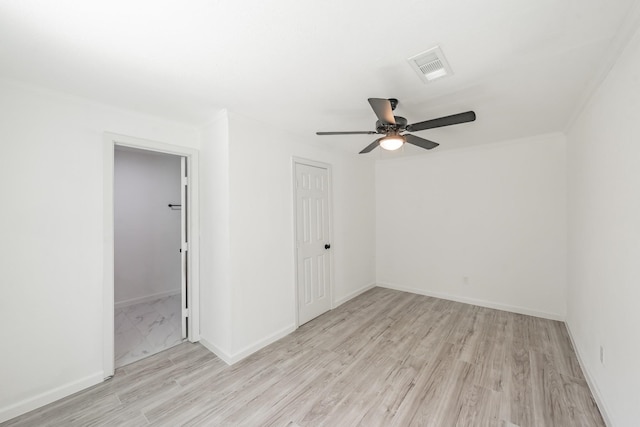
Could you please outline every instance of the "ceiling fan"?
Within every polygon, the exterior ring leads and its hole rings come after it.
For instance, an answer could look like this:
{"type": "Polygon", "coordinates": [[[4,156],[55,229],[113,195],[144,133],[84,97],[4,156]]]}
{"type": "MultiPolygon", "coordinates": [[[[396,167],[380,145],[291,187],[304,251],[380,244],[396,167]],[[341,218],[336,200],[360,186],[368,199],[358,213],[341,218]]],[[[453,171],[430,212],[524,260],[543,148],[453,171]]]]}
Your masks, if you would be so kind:
{"type": "Polygon", "coordinates": [[[401,147],[405,142],[426,149],[431,149],[437,147],[438,143],[416,136],[405,132],[412,132],[475,121],[476,117],[474,111],[469,111],[439,118],[420,122],[412,124],[407,124],[407,120],[404,117],[394,116],[393,112],[398,104],[398,100],[393,98],[388,99],[374,98],[369,98],[368,101],[378,118],[375,127],[376,131],[356,131],[334,132],[316,132],[317,135],[341,135],[364,134],[381,134],[386,136],[377,139],[362,150],[360,154],[367,153],[371,151],[379,145],[386,150],[395,150],[401,147]]]}

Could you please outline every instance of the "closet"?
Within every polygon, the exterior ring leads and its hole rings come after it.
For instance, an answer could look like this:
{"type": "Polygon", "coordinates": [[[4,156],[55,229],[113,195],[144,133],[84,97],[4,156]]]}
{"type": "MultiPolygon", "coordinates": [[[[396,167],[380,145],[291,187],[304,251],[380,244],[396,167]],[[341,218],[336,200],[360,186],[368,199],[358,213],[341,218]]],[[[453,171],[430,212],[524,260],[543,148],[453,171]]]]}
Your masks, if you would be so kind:
{"type": "Polygon", "coordinates": [[[114,288],[115,368],[123,366],[176,345],[182,341],[185,336],[182,314],[184,281],[183,277],[182,239],[184,214],[182,210],[184,165],[184,158],[179,156],[125,147],[116,146],[114,156],[114,288]]]}

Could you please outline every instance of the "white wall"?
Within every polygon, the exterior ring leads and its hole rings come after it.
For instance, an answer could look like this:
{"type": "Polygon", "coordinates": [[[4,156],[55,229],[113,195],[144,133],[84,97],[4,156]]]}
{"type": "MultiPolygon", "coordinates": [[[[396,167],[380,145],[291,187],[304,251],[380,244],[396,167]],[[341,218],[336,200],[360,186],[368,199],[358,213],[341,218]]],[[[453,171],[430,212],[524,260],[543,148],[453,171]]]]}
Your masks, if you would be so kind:
{"type": "Polygon", "coordinates": [[[180,157],[147,151],[116,147],[114,169],[114,282],[116,306],[137,301],[143,298],[181,292],[181,259],[179,250],[181,237],[181,211],[168,208],[168,204],[180,204],[181,192],[180,157]]]}
{"type": "Polygon", "coordinates": [[[6,204],[2,211],[0,257],[1,284],[0,291],[0,352],[0,421],[101,380],[102,380],[102,344],[103,174],[103,132],[107,131],[197,148],[199,143],[197,131],[187,126],[148,116],[116,109],[0,80],[0,191],[6,204]]]}
{"type": "Polygon", "coordinates": [[[229,130],[228,115],[226,111],[222,111],[212,121],[202,128],[201,135],[200,169],[201,173],[200,188],[201,223],[200,228],[200,326],[202,342],[217,354],[221,355],[231,351],[231,294],[229,192],[229,130]]]}
{"type": "MultiPolygon", "coordinates": [[[[375,267],[374,168],[372,160],[363,156],[336,151],[314,144],[313,135],[306,139],[230,112],[226,128],[222,117],[204,130],[202,153],[209,163],[202,169],[212,168],[228,154],[228,177],[224,177],[225,167],[219,164],[219,183],[208,190],[211,207],[222,207],[222,211],[212,214],[218,224],[213,227],[221,232],[229,222],[229,268],[219,272],[215,282],[207,285],[213,292],[205,298],[212,298],[217,295],[231,300],[231,334],[229,343],[224,343],[225,336],[202,326],[202,336],[206,344],[228,361],[232,362],[278,337],[292,331],[295,326],[294,274],[292,157],[296,156],[331,163],[333,176],[333,221],[334,301],[340,303],[373,285],[375,281],[375,267]],[[228,205],[228,215],[222,212],[228,205]]],[[[205,255],[201,265],[211,262],[213,252],[205,255]]],[[[219,251],[226,252],[225,244],[218,241],[219,251]]],[[[213,239],[216,230],[209,230],[209,239],[213,239]]]]}
{"type": "MultiPolygon", "coordinates": [[[[365,156],[326,149],[320,146],[313,146],[299,137],[238,115],[230,114],[231,198],[231,262],[233,282],[233,351],[241,351],[263,338],[294,326],[294,293],[295,283],[292,155],[332,164],[333,194],[333,232],[334,301],[373,284],[375,280],[375,232],[374,205],[375,195],[373,186],[374,172],[373,161],[365,156]]],[[[316,137],[311,135],[307,141],[313,141],[316,137]]]]}
{"type": "Polygon", "coordinates": [[[414,292],[552,318],[563,318],[565,314],[566,207],[565,142],[563,134],[551,134],[526,139],[491,144],[469,149],[432,151],[424,155],[379,162],[376,167],[377,281],[381,285],[414,292]]]}
{"type": "Polygon", "coordinates": [[[640,417],[640,334],[640,311],[637,306],[640,298],[640,32],[634,36],[609,74],[569,132],[568,139],[568,187],[569,191],[568,220],[569,227],[568,302],[567,322],[587,374],[605,412],[614,426],[636,426],[640,417]],[[604,365],[599,360],[600,346],[604,346],[604,365]]]}

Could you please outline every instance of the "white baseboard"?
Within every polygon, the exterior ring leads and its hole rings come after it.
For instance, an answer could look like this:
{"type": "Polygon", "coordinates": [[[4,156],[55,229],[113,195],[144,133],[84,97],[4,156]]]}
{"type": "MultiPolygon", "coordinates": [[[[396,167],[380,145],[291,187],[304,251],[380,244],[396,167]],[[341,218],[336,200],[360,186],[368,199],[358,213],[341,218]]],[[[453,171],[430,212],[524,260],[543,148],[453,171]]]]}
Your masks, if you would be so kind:
{"type": "Polygon", "coordinates": [[[432,292],[419,289],[405,287],[390,283],[378,282],[378,286],[401,291],[422,295],[448,300],[500,310],[558,321],[564,321],[565,319],[563,315],[534,310],[522,307],[503,304],[477,299],[462,297],[444,293],[432,292]]]}
{"type": "Polygon", "coordinates": [[[125,307],[140,303],[147,302],[166,297],[181,294],[181,290],[172,290],[170,291],[166,291],[144,296],[121,301],[115,303],[114,305],[116,309],[125,307]]]}
{"type": "MultiPolygon", "coordinates": [[[[201,336],[199,341],[203,346],[213,353],[227,364],[232,365],[238,362],[261,349],[295,331],[296,325],[290,325],[248,346],[233,354],[230,354],[211,342],[201,336]]],[[[343,297],[333,302],[333,309],[363,293],[375,287],[376,283],[372,283],[354,291],[343,297]]]]}
{"type": "Polygon", "coordinates": [[[334,302],[333,307],[334,309],[338,307],[348,301],[373,288],[377,285],[376,284],[375,282],[367,285],[359,289],[354,291],[339,299],[335,301],[334,302]]]}
{"type": "MultiPolygon", "coordinates": [[[[230,354],[211,342],[201,336],[199,341],[203,346],[213,353],[227,364],[232,365],[236,363],[261,349],[295,331],[296,325],[290,325],[248,346],[233,354],[230,354]]],[[[352,292],[338,300],[334,301],[333,308],[337,307],[363,293],[375,287],[376,283],[372,283],[352,292]]]]}
{"type": "Polygon", "coordinates": [[[104,380],[102,371],[72,382],[63,385],[53,389],[0,409],[0,423],[4,422],[41,407],[80,391],[97,384],[104,380]]]}
{"type": "Polygon", "coordinates": [[[607,427],[613,427],[614,425],[609,415],[610,413],[605,404],[598,387],[594,379],[586,365],[582,356],[583,352],[581,348],[577,344],[568,321],[565,323],[567,330],[581,368],[587,382],[589,388],[595,400],[599,410],[607,427]]]}
{"type": "Polygon", "coordinates": [[[232,356],[227,353],[214,344],[210,342],[206,339],[201,336],[199,343],[222,360],[228,365],[232,365],[232,356]]]}
{"type": "Polygon", "coordinates": [[[290,325],[250,345],[245,347],[234,354],[230,354],[224,351],[214,344],[208,341],[204,338],[200,338],[200,343],[206,348],[217,356],[227,364],[232,365],[238,362],[270,344],[286,336],[295,331],[296,327],[295,325],[290,325]]]}

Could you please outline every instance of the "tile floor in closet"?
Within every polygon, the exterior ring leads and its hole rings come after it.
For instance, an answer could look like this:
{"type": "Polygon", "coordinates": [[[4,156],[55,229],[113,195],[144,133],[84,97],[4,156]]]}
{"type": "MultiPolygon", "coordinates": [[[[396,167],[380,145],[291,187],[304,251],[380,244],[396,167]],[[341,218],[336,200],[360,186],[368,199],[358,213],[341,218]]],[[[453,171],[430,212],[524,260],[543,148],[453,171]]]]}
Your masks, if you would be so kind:
{"type": "Polygon", "coordinates": [[[174,346],[181,342],[181,319],[180,315],[181,301],[181,295],[177,294],[150,301],[115,309],[115,366],[120,367],[139,360],[174,346]]]}

